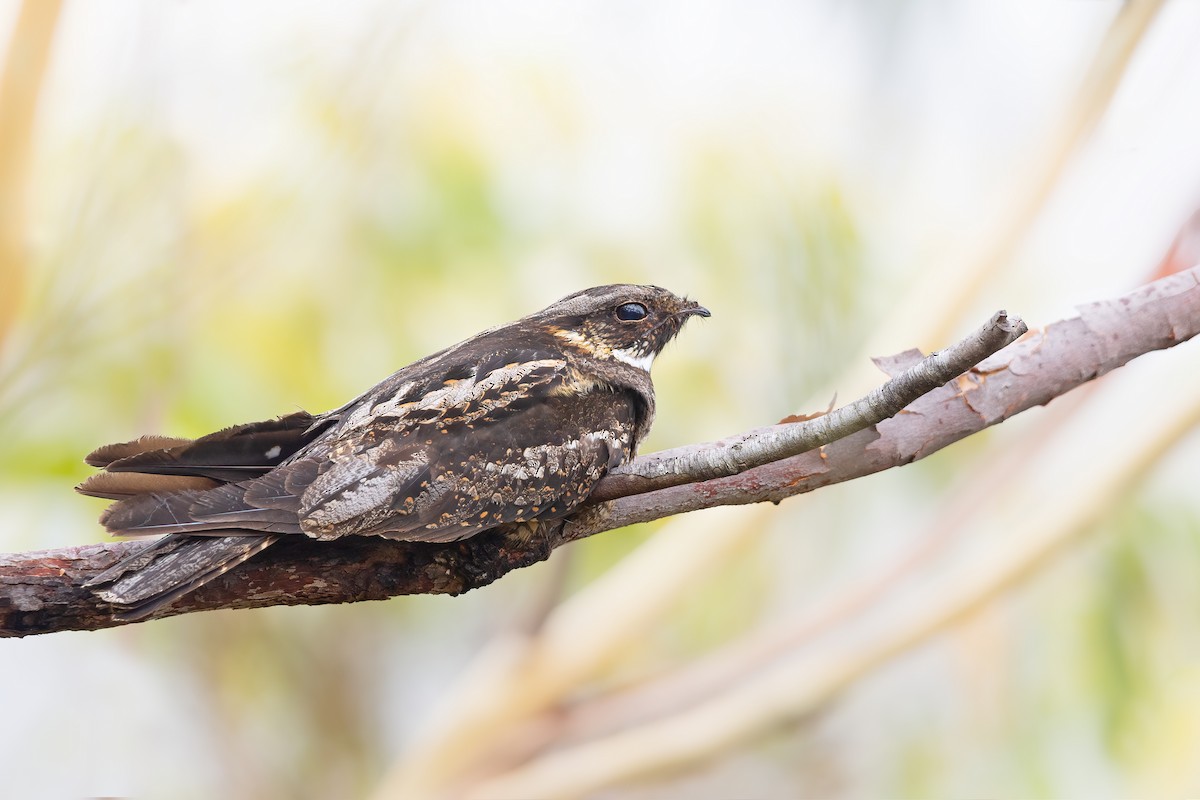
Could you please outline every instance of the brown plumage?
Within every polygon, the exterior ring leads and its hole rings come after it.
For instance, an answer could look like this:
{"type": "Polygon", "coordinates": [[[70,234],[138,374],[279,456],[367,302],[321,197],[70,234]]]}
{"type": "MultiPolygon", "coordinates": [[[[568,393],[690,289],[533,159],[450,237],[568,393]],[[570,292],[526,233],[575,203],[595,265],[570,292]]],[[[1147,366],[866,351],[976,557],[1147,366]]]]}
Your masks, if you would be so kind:
{"type": "Polygon", "coordinates": [[[339,409],[315,416],[301,411],[275,420],[236,426],[195,440],[155,437],[101,447],[86,462],[103,469],[76,488],[83,493],[115,500],[100,519],[116,536],[166,536],[89,582],[104,599],[125,607],[118,617],[142,618],[248,559],[285,535],[332,539],[347,535],[375,535],[407,541],[442,542],[457,540],[500,525],[564,517],[580,504],[607,470],[631,457],[652,423],[655,407],[649,364],[691,315],[709,316],[706,309],[655,286],[612,285],[581,291],[512,324],[491,329],[406,367],[339,409]]]}

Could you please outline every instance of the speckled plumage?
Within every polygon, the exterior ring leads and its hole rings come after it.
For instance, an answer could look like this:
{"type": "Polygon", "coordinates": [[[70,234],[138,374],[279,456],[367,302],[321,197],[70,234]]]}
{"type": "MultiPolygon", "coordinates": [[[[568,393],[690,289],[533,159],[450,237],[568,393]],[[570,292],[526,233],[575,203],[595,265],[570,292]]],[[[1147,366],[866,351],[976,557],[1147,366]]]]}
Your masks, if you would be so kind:
{"type": "Polygon", "coordinates": [[[103,470],[78,487],[80,492],[115,500],[100,519],[115,536],[167,535],[90,582],[104,599],[126,607],[123,618],[142,617],[232,568],[288,534],[329,540],[348,535],[374,535],[415,542],[451,542],[500,525],[564,517],[580,504],[607,470],[633,456],[653,421],[655,400],[648,365],[691,315],[709,314],[696,304],[653,286],[613,285],[584,290],[509,325],[497,327],[405,367],[345,406],[318,416],[300,412],[275,420],[238,426],[196,440],[150,437],[100,448],[86,459],[103,470]]]}

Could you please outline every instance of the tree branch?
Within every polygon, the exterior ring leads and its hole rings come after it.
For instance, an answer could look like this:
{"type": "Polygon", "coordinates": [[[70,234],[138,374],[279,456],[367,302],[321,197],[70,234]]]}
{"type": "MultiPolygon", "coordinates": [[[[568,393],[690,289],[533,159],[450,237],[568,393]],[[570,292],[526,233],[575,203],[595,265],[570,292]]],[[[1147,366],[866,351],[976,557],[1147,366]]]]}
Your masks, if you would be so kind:
{"type": "MultiPolygon", "coordinates": [[[[964,342],[923,360],[913,351],[876,363],[897,377],[856,403],[813,420],[771,426],[722,441],[671,450],[641,458],[601,484],[609,500],[586,507],[567,520],[490,532],[451,544],[403,543],[365,537],[323,543],[302,539],[284,541],[155,615],[166,616],[210,609],[346,602],[420,593],[461,593],[491,582],[508,571],[540,561],[561,544],[613,528],[716,505],[772,501],[914,461],[1026,409],[1040,405],[1147,352],[1169,347],[1200,333],[1200,267],[1147,285],[1124,297],[1082,307],[1080,316],[1053,324],[988,358],[965,374],[957,374],[1019,334],[1020,323],[999,315],[964,342]],[[881,416],[901,410],[895,404],[917,390],[928,392],[888,420],[881,416]],[[800,448],[828,443],[826,448],[796,455],[800,448]],[[661,486],[638,494],[627,492],[661,486]]],[[[92,630],[121,624],[110,618],[114,608],[79,585],[142,545],[124,542],[0,556],[0,636],[18,636],[62,630],[92,630]]]]}

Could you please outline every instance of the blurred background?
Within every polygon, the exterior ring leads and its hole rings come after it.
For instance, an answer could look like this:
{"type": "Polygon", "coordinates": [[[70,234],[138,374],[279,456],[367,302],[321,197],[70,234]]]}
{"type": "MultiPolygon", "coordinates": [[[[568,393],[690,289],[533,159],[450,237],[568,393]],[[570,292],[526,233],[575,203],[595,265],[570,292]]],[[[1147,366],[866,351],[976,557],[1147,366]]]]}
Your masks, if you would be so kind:
{"type": "MultiPolygon", "coordinates": [[[[1176,264],[1162,259],[1200,200],[1200,3],[1095,0],[716,2],[177,2],[0,0],[0,549],[16,552],[97,542],[101,502],[73,495],[89,449],[151,431],[191,437],[235,423],[337,406],[411,360],[592,284],[652,282],[701,300],[714,316],[690,327],[655,366],[659,416],[646,451],[703,441],[851,399],[881,380],[867,357],[947,344],[1004,307],[1038,327],[1199,259],[1196,245],[1176,264]]],[[[1200,356],[1194,343],[1143,358],[1104,380],[910,466],[770,506],[714,510],[596,536],[465,597],[199,614],[118,629],[0,641],[0,781],[9,797],[117,795],[176,798],[505,796],[684,797],[1182,796],[1200,794],[1200,498],[1195,491],[1200,356]]]]}

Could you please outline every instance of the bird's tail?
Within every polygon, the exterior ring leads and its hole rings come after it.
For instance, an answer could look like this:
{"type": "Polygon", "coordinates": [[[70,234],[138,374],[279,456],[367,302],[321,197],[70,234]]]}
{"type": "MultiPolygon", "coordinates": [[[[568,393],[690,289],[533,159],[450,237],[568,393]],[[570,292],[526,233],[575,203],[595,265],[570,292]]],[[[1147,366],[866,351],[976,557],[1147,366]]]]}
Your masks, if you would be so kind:
{"type": "Polygon", "coordinates": [[[168,536],[154,541],[88,581],[84,586],[91,588],[103,586],[95,592],[101,599],[125,607],[113,617],[121,621],[135,621],[146,617],[237,566],[268,547],[278,539],[278,535],[242,535],[228,536],[168,536]]]}
{"type": "Polygon", "coordinates": [[[115,618],[133,621],[147,616],[233,568],[270,546],[281,532],[300,532],[294,508],[278,508],[279,503],[294,503],[295,497],[265,499],[262,508],[245,505],[246,490],[240,482],[261,478],[322,433],[331,420],[298,412],[279,419],[237,426],[194,440],[152,436],[102,447],[87,456],[87,463],[101,470],[76,488],[81,493],[115,501],[100,518],[113,535],[132,537],[167,533],[87,582],[102,599],[125,607],[115,618]]]}

